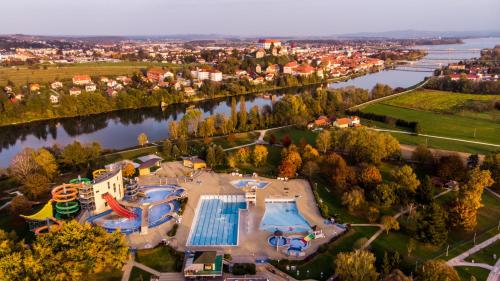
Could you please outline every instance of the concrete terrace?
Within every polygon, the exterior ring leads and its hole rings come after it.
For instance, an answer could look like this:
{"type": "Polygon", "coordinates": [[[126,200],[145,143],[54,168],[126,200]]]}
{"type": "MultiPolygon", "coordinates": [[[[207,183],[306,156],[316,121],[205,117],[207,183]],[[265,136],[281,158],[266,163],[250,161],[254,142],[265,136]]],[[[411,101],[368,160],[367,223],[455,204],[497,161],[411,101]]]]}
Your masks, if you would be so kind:
{"type": "MultiPolygon", "coordinates": [[[[218,174],[214,172],[200,172],[193,182],[185,182],[179,179],[179,184],[186,189],[189,199],[173,243],[178,251],[191,250],[221,250],[232,255],[235,260],[254,260],[258,258],[284,259],[285,255],[268,245],[267,239],[272,233],[259,230],[259,226],[265,210],[265,198],[274,197],[297,197],[297,205],[300,212],[311,226],[316,225],[325,232],[326,238],[312,240],[310,247],[305,250],[306,256],[315,252],[321,244],[328,242],[332,238],[344,230],[332,225],[325,225],[316,205],[312,191],[307,181],[303,180],[290,180],[286,183],[273,179],[261,178],[259,179],[272,183],[263,189],[257,189],[257,205],[249,207],[249,210],[240,210],[239,239],[239,246],[216,246],[208,247],[192,246],[186,247],[187,241],[193,222],[197,205],[202,195],[244,194],[242,190],[233,187],[229,182],[241,178],[227,174],[218,174]]],[[[186,171],[180,167],[180,162],[163,163],[164,167],[158,173],[173,176],[172,171],[186,171]]],[[[150,183],[159,182],[159,177],[149,176],[144,181],[150,183]]],[[[144,238],[134,237],[145,242],[144,238]]],[[[181,176],[179,172],[176,176],[181,176]]],[[[152,233],[150,235],[158,237],[152,233]]],[[[153,240],[148,242],[152,244],[153,240]]]]}

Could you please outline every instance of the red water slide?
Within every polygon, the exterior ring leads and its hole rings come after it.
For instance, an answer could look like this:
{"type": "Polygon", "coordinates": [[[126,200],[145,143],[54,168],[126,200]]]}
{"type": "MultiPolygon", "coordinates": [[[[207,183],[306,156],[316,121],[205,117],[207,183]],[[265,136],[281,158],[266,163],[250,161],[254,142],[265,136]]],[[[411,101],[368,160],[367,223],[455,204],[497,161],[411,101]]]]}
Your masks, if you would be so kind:
{"type": "Polygon", "coordinates": [[[130,219],[132,218],[136,218],[137,214],[125,208],[119,204],[111,194],[107,193],[103,195],[103,199],[105,199],[110,207],[115,212],[119,215],[130,219]]]}

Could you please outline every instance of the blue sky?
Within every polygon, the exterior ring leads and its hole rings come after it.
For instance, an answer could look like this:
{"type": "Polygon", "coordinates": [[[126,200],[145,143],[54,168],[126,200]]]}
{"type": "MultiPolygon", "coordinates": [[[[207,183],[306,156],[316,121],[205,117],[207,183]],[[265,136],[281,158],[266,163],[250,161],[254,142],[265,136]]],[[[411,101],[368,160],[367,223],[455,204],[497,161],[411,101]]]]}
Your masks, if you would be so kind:
{"type": "Polygon", "coordinates": [[[2,11],[0,18],[0,34],[22,33],[27,34],[62,35],[156,35],[179,34],[220,34],[249,36],[270,35],[281,36],[326,35],[361,32],[374,32],[413,29],[417,30],[448,31],[500,30],[500,0],[312,0],[42,0],[4,0],[0,6],[2,11]]]}

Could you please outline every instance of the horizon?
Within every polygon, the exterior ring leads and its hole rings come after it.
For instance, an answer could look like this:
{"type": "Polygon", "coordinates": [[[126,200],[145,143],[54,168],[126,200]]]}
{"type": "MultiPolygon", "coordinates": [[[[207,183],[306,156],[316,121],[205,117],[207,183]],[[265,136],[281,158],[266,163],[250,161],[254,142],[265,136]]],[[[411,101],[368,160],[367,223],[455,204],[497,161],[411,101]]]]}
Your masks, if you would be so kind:
{"type": "Polygon", "coordinates": [[[97,0],[88,0],[68,3],[62,0],[52,0],[32,3],[28,0],[21,0],[3,4],[6,12],[0,19],[0,34],[26,34],[44,36],[138,36],[217,35],[247,37],[314,37],[348,35],[359,33],[382,33],[398,31],[451,32],[475,32],[492,31],[492,27],[500,26],[500,18],[497,13],[500,9],[500,2],[493,0],[480,0],[473,2],[446,0],[435,3],[431,0],[424,0],[417,3],[403,3],[397,0],[384,0],[374,3],[364,0],[356,0],[352,3],[334,3],[324,0],[318,0],[311,3],[304,3],[299,0],[241,0],[237,1],[221,0],[212,0],[201,2],[194,0],[176,1],[145,0],[140,2],[135,0],[110,0],[103,3],[97,0]],[[481,21],[457,21],[456,18],[481,12],[481,21]],[[363,9],[353,10],[355,6],[363,9]],[[365,26],[370,26],[368,31],[365,26]]]}

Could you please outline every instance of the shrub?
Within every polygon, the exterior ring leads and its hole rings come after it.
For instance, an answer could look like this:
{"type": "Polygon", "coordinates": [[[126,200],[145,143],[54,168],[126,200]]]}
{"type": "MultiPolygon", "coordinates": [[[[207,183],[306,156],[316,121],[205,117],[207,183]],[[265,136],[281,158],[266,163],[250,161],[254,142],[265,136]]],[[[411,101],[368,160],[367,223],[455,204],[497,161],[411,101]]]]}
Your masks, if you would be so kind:
{"type": "Polygon", "coordinates": [[[256,273],[256,268],[255,264],[251,263],[235,263],[233,266],[232,273],[235,275],[255,275],[256,273]]]}
{"type": "Polygon", "coordinates": [[[178,228],[178,224],[177,223],[173,225],[172,228],[173,229],[171,229],[167,232],[167,236],[171,237],[175,236],[178,228]]]}

